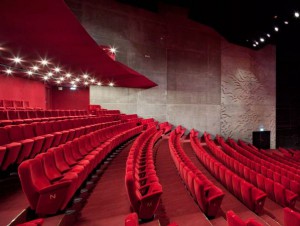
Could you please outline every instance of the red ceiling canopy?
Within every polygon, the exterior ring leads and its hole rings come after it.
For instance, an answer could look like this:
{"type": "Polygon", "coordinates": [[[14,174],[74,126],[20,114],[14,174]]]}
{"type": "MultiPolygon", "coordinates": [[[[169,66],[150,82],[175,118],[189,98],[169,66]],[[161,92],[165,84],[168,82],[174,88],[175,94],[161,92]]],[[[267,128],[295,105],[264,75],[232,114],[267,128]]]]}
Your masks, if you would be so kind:
{"type": "Polygon", "coordinates": [[[2,64],[12,64],[6,58],[18,55],[25,60],[23,64],[32,64],[33,60],[46,57],[55,65],[60,65],[65,72],[70,72],[79,76],[85,73],[87,73],[98,81],[102,83],[114,82],[116,86],[140,88],[149,88],[158,85],[139,73],[120,63],[112,60],[97,44],[89,35],[81,25],[67,6],[63,0],[32,0],[28,1],[22,0],[1,0],[0,5],[0,48],[0,60],[2,64]]]}

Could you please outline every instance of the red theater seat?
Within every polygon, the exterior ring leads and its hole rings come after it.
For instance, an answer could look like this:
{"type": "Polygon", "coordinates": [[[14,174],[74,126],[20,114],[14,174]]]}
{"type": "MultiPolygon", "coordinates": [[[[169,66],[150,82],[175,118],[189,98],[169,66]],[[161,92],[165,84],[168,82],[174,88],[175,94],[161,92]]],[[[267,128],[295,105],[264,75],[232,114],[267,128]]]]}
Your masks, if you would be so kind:
{"type": "Polygon", "coordinates": [[[37,219],[30,221],[20,224],[15,225],[17,226],[42,226],[44,222],[44,219],[42,218],[38,218],[40,219],[37,219]]]}
{"type": "Polygon", "coordinates": [[[237,215],[232,211],[228,211],[226,214],[227,222],[228,222],[228,226],[263,226],[263,225],[255,220],[250,218],[245,221],[244,221],[237,215]]]}
{"type": "Polygon", "coordinates": [[[137,213],[133,212],[135,213],[132,213],[126,216],[125,221],[125,226],[138,226],[139,224],[138,217],[137,213]]]}
{"type": "Polygon", "coordinates": [[[300,213],[297,212],[291,209],[286,207],[286,208],[283,209],[284,213],[284,226],[296,226],[300,225],[300,213]]]}
{"type": "Polygon", "coordinates": [[[4,151],[5,153],[4,158],[2,162],[1,168],[2,170],[6,170],[10,165],[15,164],[19,155],[20,151],[22,147],[22,144],[18,142],[12,142],[9,137],[9,134],[7,128],[3,127],[1,127],[0,130],[0,145],[2,152],[2,156],[4,151]]]}

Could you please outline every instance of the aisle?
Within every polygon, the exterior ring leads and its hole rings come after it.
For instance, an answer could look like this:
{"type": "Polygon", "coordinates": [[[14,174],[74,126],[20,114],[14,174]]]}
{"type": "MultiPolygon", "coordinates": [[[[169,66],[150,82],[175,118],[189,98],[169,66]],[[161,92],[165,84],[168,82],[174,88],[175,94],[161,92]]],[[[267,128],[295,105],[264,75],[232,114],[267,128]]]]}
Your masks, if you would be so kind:
{"type": "Polygon", "coordinates": [[[161,226],[166,226],[170,222],[175,222],[181,226],[193,226],[197,225],[206,226],[211,225],[210,221],[206,217],[200,210],[194,201],[185,188],[178,174],[170,154],[167,139],[163,139],[159,144],[156,157],[156,168],[159,179],[163,187],[162,203],[158,212],[156,213],[161,216],[157,216],[160,220],[161,226]]]}

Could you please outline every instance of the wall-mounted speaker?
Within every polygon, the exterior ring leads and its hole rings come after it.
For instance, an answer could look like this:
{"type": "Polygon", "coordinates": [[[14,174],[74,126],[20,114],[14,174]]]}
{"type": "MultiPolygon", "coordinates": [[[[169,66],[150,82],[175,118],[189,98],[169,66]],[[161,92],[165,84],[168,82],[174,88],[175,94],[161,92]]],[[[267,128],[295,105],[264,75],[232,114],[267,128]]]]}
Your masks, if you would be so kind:
{"type": "Polygon", "coordinates": [[[270,131],[253,131],[253,137],[252,135],[253,145],[256,146],[258,148],[266,149],[270,149],[270,131]]]}

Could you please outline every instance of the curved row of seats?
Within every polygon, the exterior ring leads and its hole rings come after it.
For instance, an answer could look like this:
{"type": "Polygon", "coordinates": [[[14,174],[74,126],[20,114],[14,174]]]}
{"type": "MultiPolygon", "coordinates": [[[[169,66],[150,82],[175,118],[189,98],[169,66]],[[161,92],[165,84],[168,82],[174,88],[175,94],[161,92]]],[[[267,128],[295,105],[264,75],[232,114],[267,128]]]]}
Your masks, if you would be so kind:
{"type": "Polygon", "coordinates": [[[120,114],[120,110],[112,110],[102,109],[98,109],[100,110],[96,110],[92,112],[97,116],[106,115],[110,114],[112,115],[116,115],[120,114]]]}
{"type": "MultiPolygon", "coordinates": [[[[266,167],[271,169],[275,172],[277,172],[287,176],[288,177],[295,180],[300,181],[300,172],[299,170],[292,167],[290,165],[284,164],[270,157],[266,156],[260,152],[252,146],[247,145],[246,143],[240,140],[238,140],[238,144],[247,152],[243,152],[243,155],[249,155],[250,152],[250,157],[256,156],[256,157],[259,161],[263,161],[263,163],[266,167]]],[[[230,145],[231,142],[232,144],[232,140],[228,140],[230,145]]]]}
{"type": "Polygon", "coordinates": [[[196,155],[200,161],[216,179],[217,179],[233,194],[251,210],[257,214],[262,212],[267,195],[262,191],[246,181],[234,173],[220,162],[213,157],[205,151],[200,142],[198,138],[198,133],[193,129],[190,133],[190,139],[192,147],[196,155]]]}
{"type": "Polygon", "coordinates": [[[179,126],[175,130],[171,132],[169,140],[169,147],[171,155],[178,171],[186,186],[202,211],[209,217],[215,217],[218,212],[223,199],[225,195],[221,189],[216,186],[196,167],[185,153],[180,143],[180,137],[184,134],[185,130],[179,126]]]}
{"type": "Polygon", "coordinates": [[[41,122],[37,122],[29,124],[12,125],[10,126],[0,127],[0,167],[3,171],[8,169],[8,167],[14,164],[20,164],[25,159],[32,158],[37,154],[45,151],[51,147],[54,147],[64,143],[82,135],[113,124],[120,123],[120,121],[114,121],[114,117],[108,116],[104,116],[100,117],[83,118],[41,122]]]}
{"type": "Polygon", "coordinates": [[[133,123],[123,123],[105,128],[80,137],[54,148],[49,149],[46,153],[39,154],[33,159],[22,162],[18,169],[20,179],[23,190],[30,204],[30,208],[38,215],[43,215],[54,214],[61,210],[65,209],[75,193],[81,186],[88,177],[91,172],[102,162],[111,151],[122,143],[142,132],[142,126],[137,126],[133,123]]]}
{"type": "Polygon", "coordinates": [[[55,120],[62,119],[66,119],[70,118],[87,116],[89,115],[87,110],[0,110],[0,126],[15,124],[28,123],[40,121],[55,120]]]}
{"type": "MultiPolygon", "coordinates": [[[[228,143],[236,150],[241,154],[256,163],[253,165],[258,172],[261,171],[262,174],[274,179],[274,181],[281,183],[282,185],[298,194],[300,194],[300,187],[299,183],[300,179],[300,176],[296,174],[278,166],[280,164],[275,164],[270,160],[268,160],[264,159],[263,155],[257,154],[252,153],[252,148],[248,146],[241,141],[238,141],[243,143],[239,145],[232,139],[228,139],[228,143]],[[249,150],[245,149],[247,148],[251,149],[249,150]]],[[[248,164],[250,163],[245,163],[248,164]]]]}
{"type": "MultiPolygon", "coordinates": [[[[272,200],[277,199],[274,195],[274,191],[277,190],[276,194],[281,196],[279,192],[280,191],[284,192],[285,199],[290,199],[293,197],[294,200],[294,195],[289,192],[289,190],[298,195],[300,195],[300,184],[298,181],[292,180],[285,176],[271,170],[262,165],[258,161],[254,161],[249,159],[235,150],[241,150],[234,141],[231,141],[232,147],[225,143],[224,139],[217,135],[216,138],[217,142],[222,146],[223,150],[226,154],[230,156],[237,161],[232,163],[237,173],[239,173],[241,177],[245,176],[245,179],[266,192],[271,195],[272,200]],[[238,164],[244,164],[244,170],[242,174],[242,167],[238,164]],[[281,184],[282,186],[279,186],[277,183],[281,184]],[[284,187],[285,189],[281,188],[284,187]]],[[[280,204],[284,206],[284,204],[280,204]]],[[[282,198],[279,199],[282,200],[282,198]]]]}
{"type": "Polygon", "coordinates": [[[168,122],[164,122],[159,124],[159,129],[162,130],[163,130],[163,134],[165,134],[169,133],[172,129],[172,125],[168,122]]]}
{"type": "Polygon", "coordinates": [[[153,155],[153,148],[158,139],[160,139],[163,131],[157,131],[156,127],[149,127],[136,139],[131,148],[127,159],[126,164],[125,184],[128,195],[131,205],[132,209],[137,213],[139,218],[145,220],[152,219],[159,204],[162,193],[162,187],[158,179],[155,168],[154,164],[153,155]]]}
{"type": "MultiPolygon", "coordinates": [[[[245,165],[240,163],[239,160],[231,157],[220,149],[212,140],[211,141],[209,137],[205,132],[204,137],[206,143],[215,157],[219,161],[221,162],[233,172],[240,177],[247,181],[253,185],[266,193],[268,197],[277,203],[284,207],[288,206],[294,208],[298,195],[291,191],[292,190],[287,189],[281,184],[269,178],[268,178],[245,165]]],[[[225,145],[221,138],[219,138],[220,142],[225,146],[225,145]]],[[[257,163],[258,168],[261,166],[257,163]]]]}

